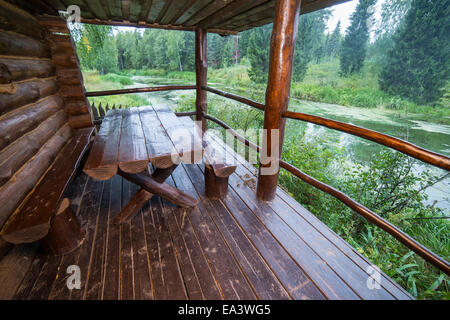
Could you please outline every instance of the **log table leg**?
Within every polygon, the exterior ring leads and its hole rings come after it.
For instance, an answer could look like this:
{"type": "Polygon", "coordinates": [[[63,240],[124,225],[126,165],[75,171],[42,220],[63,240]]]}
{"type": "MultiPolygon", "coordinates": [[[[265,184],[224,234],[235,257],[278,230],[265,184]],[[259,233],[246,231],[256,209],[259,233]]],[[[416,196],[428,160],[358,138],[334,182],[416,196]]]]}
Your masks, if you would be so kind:
{"type": "Polygon", "coordinates": [[[151,176],[145,173],[135,174],[131,174],[119,171],[119,175],[133,183],[138,184],[141,188],[120,213],[114,218],[113,223],[117,224],[121,224],[128,221],[137,214],[140,209],[144,206],[147,201],[151,199],[153,195],[158,195],[167,200],[175,204],[185,208],[195,207],[199,203],[196,199],[165,183],[163,183],[175,169],[177,165],[171,167],[166,169],[156,169],[154,173],[151,176]]]}

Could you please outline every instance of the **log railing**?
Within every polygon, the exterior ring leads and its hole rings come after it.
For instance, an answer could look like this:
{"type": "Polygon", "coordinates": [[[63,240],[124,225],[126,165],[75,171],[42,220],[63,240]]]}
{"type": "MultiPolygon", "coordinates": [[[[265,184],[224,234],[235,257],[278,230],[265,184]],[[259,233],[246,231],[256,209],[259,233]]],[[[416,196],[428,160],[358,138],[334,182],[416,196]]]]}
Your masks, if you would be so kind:
{"type": "MultiPolygon", "coordinates": [[[[424,162],[448,171],[450,171],[450,159],[444,155],[427,150],[404,140],[388,135],[376,131],[345,123],[313,115],[288,111],[282,112],[282,117],[291,119],[304,121],[336,130],[366,139],[388,147],[424,162]]],[[[248,99],[229,93],[225,92],[209,87],[204,87],[205,90],[236,101],[243,103],[260,110],[264,110],[264,105],[248,99]]]]}
{"type": "Polygon", "coordinates": [[[371,130],[338,121],[333,120],[313,115],[288,111],[283,113],[283,117],[291,119],[299,120],[315,124],[343,132],[363,138],[367,140],[370,140],[396,150],[407,155],[440,168],[450,171],[450,159],[445,156],[422,148],[401,139],[397,138],[371,130]]]}
{"type": "Polygon", "coordinates": [[[117,90],[98,91],[94,92],[87,92],[85,97],[94,97],[103,96],[118,95],[125,94],[140,93],[155,92],[162,91],[185,90],[193,90],[197,87],[193,85],[180,85],[178,86],[159,86],[140,88],[121,89],[117,90]]]}
{"type": "Polygon", "coordinates": [[[202,86],[202,89],[215,94],[234,100],[248,105],[258,109],[264,111],[265,107],[264,104],[259,103],[250,99],[245,98],[234,94],[229,93],[210,87],[206,86],[202,86]]]}
{"type": "MultiPolygon", "coordinates": [[[[401,230],[369,209],[351,198],[342,192],[306,174],[294,166],[280,159],[280,166],[300,179],[305,182],[334,197],[346,205],[354,211],[382,229],[387,232],[410,249],[416,253],[428,262],[432,264],[450,276],[450,264],[445,260],[434,253],[401,230]]],[[[230,132],[236,139],[257,152],[261,152],[261,147],[240,135],[224,122],[210,115],[204,114],[206,119],[214,122],[230,132]]]]}

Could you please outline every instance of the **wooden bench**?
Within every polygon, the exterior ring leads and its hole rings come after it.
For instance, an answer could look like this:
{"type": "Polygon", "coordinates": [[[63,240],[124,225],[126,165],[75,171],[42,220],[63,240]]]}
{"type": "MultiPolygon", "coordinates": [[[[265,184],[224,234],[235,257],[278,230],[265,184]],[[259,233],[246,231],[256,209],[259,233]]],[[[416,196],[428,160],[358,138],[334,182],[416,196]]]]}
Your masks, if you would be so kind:
{"type": "MultiPolygon", "coordinates": [[[[203,134],[202,144],[203,142],[203,158],[205,166],[205,172],[204,176],[205,180],[205,190],[206,196],[212,199],[223,199],[226,197],[228,189],[228,184],[229,176],[234,173],[237,167],[235,159],[230,159],[229,153],[226,152],[224,142],[220,141],[220,139],[207,132],[203,134]]],[[[182,123],[192,122],[191,118],[183,118],[182,123]]],[[[186,125],[192,125],[191,123],[186,125]]]]}
{"type": "Polygon", "coordinates": [[[64,254],[76,249],[83,240],[83,236],[74,214],[70,208],[69,199],[63,199],[63,195],[78,167],[82,158],[89,146],[94,127],[74,130],[73,135],[59,154],[51,167],[20,208],[6,222],[1,232],[3,240],[15,244],[34,242],[40,240],[44,248],[51,254],[64,254]]]}

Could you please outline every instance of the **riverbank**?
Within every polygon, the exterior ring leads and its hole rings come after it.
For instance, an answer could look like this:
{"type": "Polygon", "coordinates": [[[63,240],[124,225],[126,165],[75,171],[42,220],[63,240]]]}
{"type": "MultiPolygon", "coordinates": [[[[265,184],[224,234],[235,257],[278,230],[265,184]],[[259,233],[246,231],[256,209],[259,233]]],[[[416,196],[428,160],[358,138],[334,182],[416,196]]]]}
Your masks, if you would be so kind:
{"type": "MultiPolygon", "coordinates": [[[[410,119],[421,120],[442,124],[450,125],[450,93],[446,94],[439,102],[432,105],[420,105],[399,97],[387,95],[379,89],[375,69],[369,65],[365,66],[360,74],[345,78],[339,76],[339,63],[335,60],[330,60],[318,64],[314,64],[310,66],[303,82],[299,83],[293,82],[291,89],[291,97],[302,100],[362,108],[373,108],[391,110],[400,115],[406,114],[410,119]]],[[[241,64],[222,69],[208,69],[208,81],[210,85],[218,84],[224,87],[229,87],[229,92],[239,93],[252,91],[252,96],[257,96],[257,100],[264,100],[265,84],[256,84],[251,81],[247,72],[249,67],[245,62],[241,64]]],[[[187,71],[183,72],[156,70],[126,70],[117,75],[108,75],[111,79],[115,77],[122,80],[136,76],[142,76],[180,81],[187,84],[195,82],[195,73],[187,71]]]]}

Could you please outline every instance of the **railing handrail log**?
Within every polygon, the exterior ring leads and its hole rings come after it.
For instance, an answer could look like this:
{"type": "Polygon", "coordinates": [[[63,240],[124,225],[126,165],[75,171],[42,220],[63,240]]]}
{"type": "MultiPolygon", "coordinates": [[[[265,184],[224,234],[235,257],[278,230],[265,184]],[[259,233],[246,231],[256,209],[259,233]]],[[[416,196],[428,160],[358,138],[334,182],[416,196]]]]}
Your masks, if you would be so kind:
{"type": "MultiPolygon", "coordinates": [[[[280,159],[280,166],[305,182],[334,197],[362,216],[388,233],[430,263],[437,267],[448,275],[450,275],[450,266],[448,262],[434,253],[398,228],[387,221],[368,208],[357,202],[342,192],[304,173],[294,166],[280,159]]],[[[260,153],[261,147],[249,141],[240,135],[224,122],[214,117],[204,114],[205,118],[214,122],[226,129],[232,130],[232,133],[237,139],[260,153]]]]}
{"type": "Polygon", "coordinates": [[[205,90],[218,95],[237,101],[248,105],[256,108],[263,111],[265,110],[265,105],[257,102],[250,99],[246,98],[230,93],[226,92],[207,86],[206,86],[201,87],[205,90]]]}
{"type": "Polygon", "coordinates": [[[196,114],[196,112],[194,111],[192,112],[175,112],[175,115],[178,117],[184,117],[195,116],[196,114]]]}
{"type": "Polygon", "coordinates": [[[260,152],[260,147],[256,144],[248,140],[244,137],[242,136],[238,133],[232,128],[224,122],[212,116],[203,113],[203,117],[218,124],[225,129],[229,130],[229,131],[234,137],[247,146],[259,152],[260,152]]]}
{"type": "Polygon", "coordinates": [[[326,184],[321,182],[310,176],[304,173],[294,166],[282,160],[280,162],[280,166],[293,174],[305,182],[317,188],[341,201],[353,210],[394,237],[395,238],[427,261],[437,267],[448,275],[450,275],[450,264],[445,260],[421,244],[398,228],[381,217],[374,212],[351,198],[342,192],[326,184]]]}
{"type": "Polygon", "coordinates": [[[161,91],[185,90],[192,90],[196,89],[196,85],[181,85],[179,86],[159,86],[140,88],[121,89],[115,90],[98,91],[92,92],[87,92],[85,97],[92,97],[105,96],[125,94],[138,93],[154,92],[161,91]]]}
{"type": "Polygon", "coordinates": [[[404,140],[372,130],[360,127],[342,122],[328,119],[318,116],[295,112],[289,111],[283,112],[283,117],[298,120],[305,121],[350,134],[372,141],[391,148],[422,161],[444,169],[450,172],[450,158],[438,153],[433,152],[422,148],[404,140]]]}

